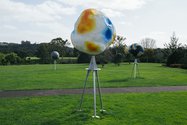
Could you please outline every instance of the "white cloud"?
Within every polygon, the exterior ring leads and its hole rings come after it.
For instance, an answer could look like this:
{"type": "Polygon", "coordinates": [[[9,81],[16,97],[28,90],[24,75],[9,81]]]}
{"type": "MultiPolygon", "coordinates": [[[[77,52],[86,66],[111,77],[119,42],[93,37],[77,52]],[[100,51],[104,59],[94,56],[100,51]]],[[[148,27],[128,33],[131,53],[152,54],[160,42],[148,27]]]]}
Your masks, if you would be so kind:
{"type": "Polygon", "coordinates": [[[110,17],[118,17],[124,15],[122,12],[122,11],[127,10],[134,10],[142,7],[146,2],[145,1],[147,0],[114,0],[116,1],[110,0],[85,0],[87,1],[83,0],[58,0],[59,2],[64,4],[68,6],[72,6],[76,8],[78,8],[82,7],[83,9],[90,8],[94,8],[100,10],[101,10],[110,17]]]}
{"type": "Polygon", "coordinates": [[[111,17],[119,17],[124,16],[122,12],[113,10],[111,9],[101,9],[102,12],[106,14],[106,16],[111,17]]]}
{"type": "Polygon", "coordinates": [[[67,25],[63,22],[65,16],[67,19],[67,17],[72,15],[76,13],[76,9],[72,7],[68,7],[63,5],[64,4],[58,4],[57,2],[48,0],[36,5],[21,3],[23,2],[18,2],[7,0],[0,0],[0,22],[1,24],[0,29],[2,29],[0,32],[0,41],[4,41],[19,42],[23,39],[38,41],[42,42],[45,41],[49,41],[53,38],[61,36],[64,36],[66,39],[71,29],[69,29],[67,25]]]}
{"type": "Polygon", "coordinates": [[[2,30],[16,30],[17,28],[15,26],[9,25],[1,25],[0,28],[2,30]]]}
{"type": "Polygon", "coordinates": [[[133,23],[131,22],[126,21],[123,21],[119,22],[119,24],[127,26],[133,26],[133,23]]]}
{"type": "MultiPolygon", "coordinates": [[[[57,37],[61,36],[65,39],[69,39],[70,34],[73,27],[73,20],[78,17],[79,13],[78,12],[86,8],[95,8],[100,10],[104,12],[108,16],[113,18],[116,17],[124,17],[124,10],[132,10],[137,9],[143,6],[146,2],[146,0],[114,0],[116,1],[108,0],[70,0],[47,0],[40,2],[36,4],[30,4],[22,1],[6,0],[0,0],[0,21],[1,25],[0,28],[4,30],[0,30],[0,41],[20,42],[20,40],[24,39],[43,42],[44,41],[50,41],[53,37],[57,37]]],[[[118,23],[118,21],[115,22],[118,23]]]]}
{"type": "Polygon", "coordinates": [[[83,0],[57,0],[60,2],[64,3],[68,5],[78,7],[76,6],[81,6],[88,7],[88,8],[92,7],[100,9],[107,8],[117,10],[131,10],[139,8],[143,6],[146,2],[145,1],[147,0],[114,0],[116,1],[110,0],[85,0],[87,1],[83,0]]]}
{"type": "Polygon", "coordinates": [[[10,20],[10,18],[16,20],[16,21],[37,22],[42,22],[55,21],[56,19],[60,19],[62,15],[70,15],[75,14],[76,11],[75,8],[70,7],[66,7],[61,4],[59,4],[55,2],[50,1],[46,1],[43,3],[35,6],[35,5],[24,4],[24,3],[19,2],[15,2],[7,0],[1,0],[0,3],[0,10],[1,18],[10,20]]]}

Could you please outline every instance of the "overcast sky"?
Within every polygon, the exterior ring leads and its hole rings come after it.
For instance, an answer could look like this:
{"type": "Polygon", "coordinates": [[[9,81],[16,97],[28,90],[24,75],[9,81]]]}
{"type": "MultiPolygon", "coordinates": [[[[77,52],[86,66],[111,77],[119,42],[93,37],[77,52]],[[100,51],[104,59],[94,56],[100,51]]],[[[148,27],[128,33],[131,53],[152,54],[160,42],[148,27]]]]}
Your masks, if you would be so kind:
{"type": "Polygon", "coordinates": [[[11,42],[20,43],[21,40],[28,40],[33,43],[48,42],[53,38],[60,37],[70,40],[70,35],[73,29],[75,22],[80,14],[84,9],[91,8],[99,9],[103,12],[110,18],[114,25],[116,29],[117,35],[121,35],[127,38],[126,42],[128,46],[129,45],[136,42],[137,44],[142,38],[149,37],[155,39],[157,47],[163,47],[163,43],[168,43],[173,32],[175,32],[177,37],[179,37],[179,42],[187,45],[187,0],[0,0],[0,42],[11,42]]]}

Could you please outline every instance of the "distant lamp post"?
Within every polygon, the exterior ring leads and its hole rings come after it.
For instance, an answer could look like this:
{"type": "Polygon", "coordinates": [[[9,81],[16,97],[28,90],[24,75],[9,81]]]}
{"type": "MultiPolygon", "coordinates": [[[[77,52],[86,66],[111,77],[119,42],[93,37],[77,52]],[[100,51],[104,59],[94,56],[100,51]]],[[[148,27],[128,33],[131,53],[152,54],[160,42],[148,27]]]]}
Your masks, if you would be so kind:
{"type": "Polygon", "coordinates": [[[57,51],[53,51],[51,54],[51,58],[53,59],[54,63],[54,70],[56,70],[56,67],[57,59],[59,59],[59,53],[57,51]]]}

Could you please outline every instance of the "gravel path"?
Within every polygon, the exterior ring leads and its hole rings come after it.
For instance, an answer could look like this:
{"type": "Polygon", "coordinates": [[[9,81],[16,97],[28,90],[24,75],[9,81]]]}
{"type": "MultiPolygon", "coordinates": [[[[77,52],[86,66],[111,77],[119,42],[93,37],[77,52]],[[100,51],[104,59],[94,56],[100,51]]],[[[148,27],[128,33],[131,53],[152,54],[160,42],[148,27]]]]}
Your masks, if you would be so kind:
{"type": "MultiPolygon", "coordinates": [[[[4,91],[0,91],[0,98],[7,97],[17,97],[34,96],[40,96],[57,95],[63,95],[76,94],[80,94],[82,93],[82,89],[61,89],[59,90],[14,90],[4,91]]],[[[187,91],[187,86],[163,86],[161,87],[134,87],[116,88],[101,88],[102,93],[129,93],[136,92],[134,93],[151,92],[155,92],[172,91],[187,91]]],[[[92,88],[88,88],[87,90],[86,88],[86,93],[90,94],[93,93],[93,89],[92,88]]]]}

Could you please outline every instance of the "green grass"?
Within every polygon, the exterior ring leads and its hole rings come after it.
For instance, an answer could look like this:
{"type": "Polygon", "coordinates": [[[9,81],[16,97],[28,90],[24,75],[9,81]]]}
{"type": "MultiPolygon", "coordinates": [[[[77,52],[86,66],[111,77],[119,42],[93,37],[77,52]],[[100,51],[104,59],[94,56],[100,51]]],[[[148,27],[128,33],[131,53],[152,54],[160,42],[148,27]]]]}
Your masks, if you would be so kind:
{"type": "MultiPolygon", "coordinates": [[[[53,70],[53,64],[49,65],[31,65],[9,66],[0,66],[0,90],[12,90],[35,89],[51,89],[74,88],[82,88],[83,84],[86,74],[85,68],[88,68],[88,64],[57,64],[57,71],[53,70]]],[[[99,73],[101,85],[103,87],[114,87],[137,86],[166,86],[187,85],[187,70],[174,68],[169,68],[161,66],[161,64],[150,64],[142,63],[139,64],[140,74],[140,78],[136,79],[132,79],[131,76],[132,68],[133,64],[129,65],[130,64],[123,64],[119,67],[112,64],[107,64],[99,73]]],[[[92,87],[92,76],[90,75],[88,82],[87,87],[92,87]]]]}
{"type": "Polygon", "coordinates": [[[77,57],[64,57],[61,59],[72,59],[77,60],[77,57]]]}
{"type": "MultiPolygon", "coordinates": [[[[187,92],[163,92],[161,93],[143,93],[113,94],[103,94],[104,107],[108,111],[103,114],[99,113],[97,114],[101,116],[101,119],[92,119],[91,117],[93,113],[93,99],[92,95],[87,95],[83,103],[84,112],[77,112],[76,110],[79,103],[80,95],[53,96],[39,97],[10,98],[0,98],[0,124],[3,125],[84,125],[82,124],[89,125],[187,125],[187,92]]],[[[99,111],[99,104],[98,109],[99,111]]]]}
{"type": "Polygon", "coordinates": [[[27,57],[26,60],[28,60],[28,58],[30,58],[32,60],[37,60],[41,59],[37,57],[27,57]]]}

